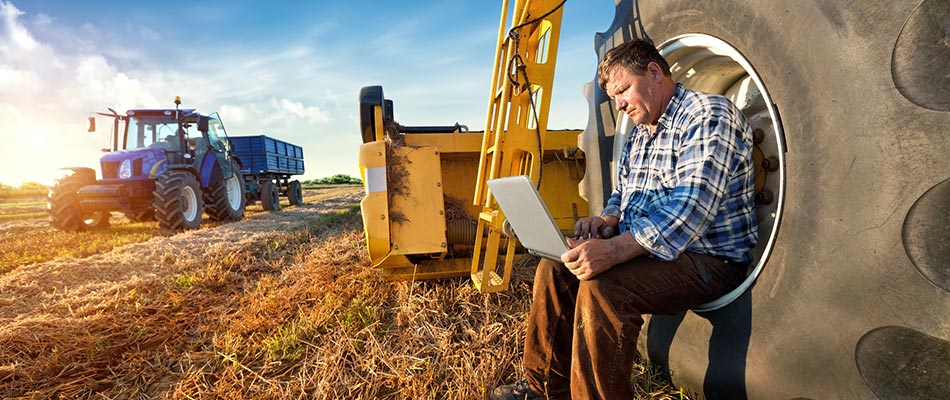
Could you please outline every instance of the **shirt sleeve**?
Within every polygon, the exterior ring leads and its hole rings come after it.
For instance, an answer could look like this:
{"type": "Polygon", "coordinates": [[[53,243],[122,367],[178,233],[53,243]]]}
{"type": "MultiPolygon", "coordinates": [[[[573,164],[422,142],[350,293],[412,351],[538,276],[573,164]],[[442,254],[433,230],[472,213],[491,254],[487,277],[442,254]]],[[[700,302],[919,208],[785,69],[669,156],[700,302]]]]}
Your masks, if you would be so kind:
{"type": "Polygon", "coordinates": [[[691,243],[704,234],[716,216],[727,190],[730,171],[735,168],[735,158],[742,141],[743,130],[737,118],[742,118],[732,114],[728,107],[711,107],[708,112],[691,120],[684,131],[675,171],[676,186],[672,189],[666,201],[647,215],[631,221],[630,232],[642,247],[659,258],[669,260],[677,258],[691,243]]]}
{"type": "Polygon", "coordinates": [[[620,185],[617,186],[619,187],[615,189],[608,200],[606,205],[600,216],[602,217],[611,216],[615,217],[619,220],[622,216],[621,209],[621,204],[622,193],[620,189],[620,185]]]}

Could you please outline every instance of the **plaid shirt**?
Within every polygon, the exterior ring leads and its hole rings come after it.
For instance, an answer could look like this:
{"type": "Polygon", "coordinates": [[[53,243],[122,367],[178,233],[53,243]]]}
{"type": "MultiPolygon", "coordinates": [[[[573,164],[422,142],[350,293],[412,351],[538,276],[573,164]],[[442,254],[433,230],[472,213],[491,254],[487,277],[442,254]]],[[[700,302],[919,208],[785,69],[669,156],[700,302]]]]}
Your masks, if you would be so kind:
{"type": "Polygon", "coordinates": [[[652,135],[646,125],[637,125],[627,138],[618,166],[618,186],[613,192],[602,214],[617,217],[620,221],[620,232],[629,232],[649,253],[663,260],[674,260],[684,251],[706,254],[742,263],[751,263],[751,250],[757,242],[758,230],[754,204],[754,171],[752,157],[752,130],[742,113],[725,97],[694,92],[677,83],[672,99],[652,135]]]}

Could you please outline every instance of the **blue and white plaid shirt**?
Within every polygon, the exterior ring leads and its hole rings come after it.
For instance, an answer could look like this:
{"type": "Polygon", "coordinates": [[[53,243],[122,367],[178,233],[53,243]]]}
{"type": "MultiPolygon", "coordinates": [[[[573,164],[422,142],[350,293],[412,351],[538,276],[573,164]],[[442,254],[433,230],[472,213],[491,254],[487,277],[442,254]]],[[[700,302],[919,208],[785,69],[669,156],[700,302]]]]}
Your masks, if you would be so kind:
{"type": "Polygon", "coordinates": [[[602,214],[617,217],[620,221],[619,232],[630,232],[641,246],[656,257],[665,260],[675,259],[684,251],[706,254],[742,263],[751,263],[751,249],[756,245],[758,229],[754,206],[754,171],[752,155],[752,130],[740,110],[724,97],[695,92],[677,84],[670,103],[658,122],[655,133],[651,135],[647,126],[637,125],[627,139],[618,166],[618,186],[613,192],[602,214]]]}

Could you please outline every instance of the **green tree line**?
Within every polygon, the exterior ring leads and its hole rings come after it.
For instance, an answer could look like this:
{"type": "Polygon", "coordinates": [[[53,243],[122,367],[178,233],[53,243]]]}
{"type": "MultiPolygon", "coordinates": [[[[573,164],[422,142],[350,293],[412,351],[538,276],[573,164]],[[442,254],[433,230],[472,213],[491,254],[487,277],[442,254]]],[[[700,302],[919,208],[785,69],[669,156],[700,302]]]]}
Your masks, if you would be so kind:
{"type": "Polygon", "coordinates": [[[362,182],[360,179],[352,177],[348,175],[344,174],[338,174],[333,176],[324,178],[309,180],[301,182],[304,184],[318,185],[335,184],[361,184],[362,182]]]}
{"type": "Polygon", "coordinates": [[[26,182],[17,187],[11,186],[0,183],[0,198],[39,197],[46,196],[48,192],[48,187],[42,184],[35,182],[26,182]]]}

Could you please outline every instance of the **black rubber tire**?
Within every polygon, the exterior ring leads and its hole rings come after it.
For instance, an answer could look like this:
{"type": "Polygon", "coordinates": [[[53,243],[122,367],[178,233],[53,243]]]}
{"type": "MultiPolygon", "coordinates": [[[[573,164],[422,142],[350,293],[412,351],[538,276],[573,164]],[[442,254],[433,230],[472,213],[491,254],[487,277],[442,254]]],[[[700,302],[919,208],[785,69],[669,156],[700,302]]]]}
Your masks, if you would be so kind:
{"type": "Polygon", "coordinates": [[[149,222],[155,220],[155,210],[152,208],[149,208],[141,210],[135,212],[125,213],[126,218],[133,222],[149,222]]]}
{"type": "Polygon", "coordinates": [[[160,229],[170,231],[178,231],[198,228],[201,224],[203,201],[199,184],[194,175],[183,171],[169,171],[160,175],[156,181],[156,188],[154,192],[154,201],[155,217],[158,221],[160,229]]]}
{"type": "Polygon", "coordinates": [[[212,179],[213,182],[205,195],[205,211],[211,220],[216,221],[235,221],[243,218],[246,204],[244,197],[245,187],[245,182],[240,170],[240,165],[231,159],[231,167],[233,174],[230,178],[226,179],[222,178],[222,173],[218,169],[212,179]]]}
{"type": "MultiPolygon", "coordinates": [[[[920,276],[930,266],[946,267],[949,246],[939,244],[947,236],[946,200],[928,199],[926,193],[949,193],[950,163],[946,126],[950,126],[950,114],[934,98],[946,99],[945,58],[923,46],[945,49],[945,31],[934,33],[924,23],[946,20],[946,2],[936,1],[777,3],[728,0],[713,2],[673,1],[622,1],[631,25],[613,25],[600,39],[608,44],[596,50],[599,55],[634,33],[645,32],[657,46],[679,35],[701,33],[726,41],[751,62],[779,109],[787,146],[785,207],[774,247],[755,287],[732,305],[709,313],[680,315],[678,321],[660,315],[649,318],[639,348],[654,364],[671,367],[675,385],[706,392],[706,398],[801,398],[806,397],[893,398],[897,388],[908,398],[943,398],[938,389],[947,381],[946,368],[936,375],[916,373],[916,382],[894,376],[894,364],[910,371],[925,370],[917,361],[940,356],[945,366],[947,353],[913,345],[897,334],[884,345],[857,347],[862,338],[896,324],[946,343],[950,301],[946,288],[920,276]],[[863,360],[894,360],[874,366],[890,379],[886,382],[867,377],[877,375],[855,367],[863,360]],[[915,68],[915,75],[934,79],[900,81],[892,69],[915,68]],[[917,32],[928,40],[901,40],[905,32],[917,32]],[[926,61],[909,64],[899,54],[926,61]],[[892,354],[909,354],[916,358],[889,359],[892,354]],[[907,255],[920,253],[918,262],[907,255]],[[913,17],[919,13],[934,19],[913,17]],[[923,226],[937,220],[941,225],[923,226]]],[[[614,116],[604,115],[598,122],[611,128],[614,116]]],[[[611,105],[595,102],[590,107],[609,110],[611,105]]]]}
{"type": "Polygon", "coordinates": [[[368,86],[362,88],[359,95],[360,107],[360,125],[361,137],[364,143],[368,143],[376,140],[374,106],[383,106],[384,119],[387,115],[391,119],[393,114],[387,111],[385,98],[384,98],[382,86],[368,86]]]}
{"type": "Polygon", "coordinates": [[[72,232],[109,227],[110,212],[101,212],[83,213],[80,208],[77,192],[82,187],[95,183],[94,171],[92,175],[84,172],[78,172],[59,179],[49,192],[47,198],[49,219],[51,226],[67,232],[72,232]]]}
{"type": "Polygon", "coordinates": [[[261,186],[260,199],[264,210],[271,211],[276,211],[280,210],[280,203],[278,186],[274,181],[268,180],[262,182],[261,186]]]}
{"type": "Polygon", "coordinates": [[[295,206],[303,205],[302,187],[301,183],[296,180],[289,182],[288,186],[287,195],[290,205],[295,206]]]}

